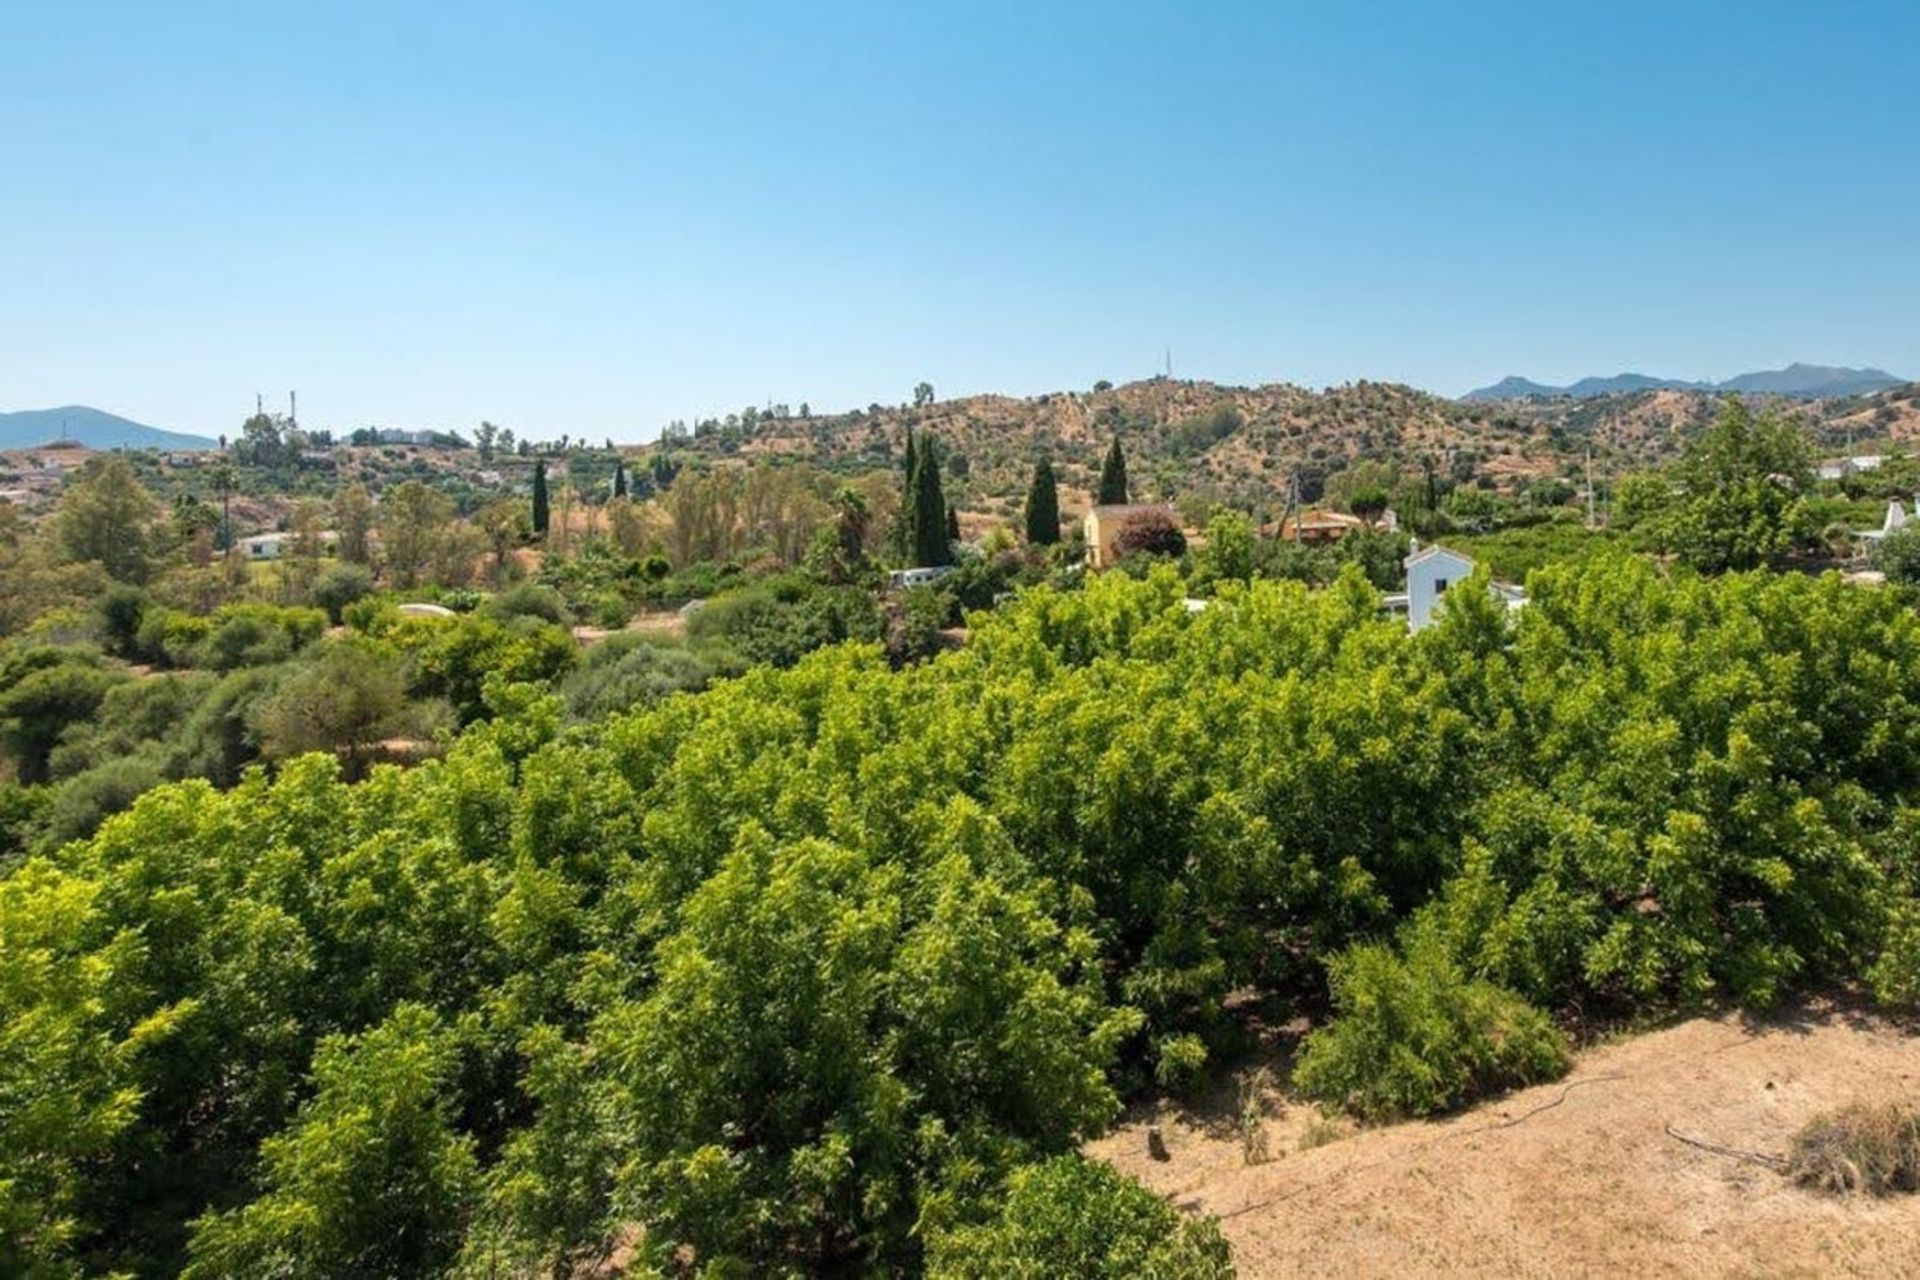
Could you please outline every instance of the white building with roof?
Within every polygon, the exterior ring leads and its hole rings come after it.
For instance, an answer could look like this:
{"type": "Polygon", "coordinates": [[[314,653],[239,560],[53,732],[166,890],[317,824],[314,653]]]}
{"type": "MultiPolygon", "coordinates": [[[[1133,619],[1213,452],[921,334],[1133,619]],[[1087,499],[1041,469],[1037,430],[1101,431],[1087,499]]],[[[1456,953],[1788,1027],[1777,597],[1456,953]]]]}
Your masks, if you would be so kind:
{"type": "MultiPolygon", "coordinates": [[[[1435,608],[1446,591],[1472,575],[1477,562],[1462,553],[1436,544],[1421,548],[1416,541],[1412,552],[1404,561],[1407,577],[1407,591],[1386,596],[1385,603],[1390,612],[1405,612],[1410,630],[1419,631],[1433,620],[1435,608]]],[[[1527,599],[1523,588],[1510,584],[1495,582],[1490,584],[1493,596],[1511,610],[1523,606],[1527,599]]]]}

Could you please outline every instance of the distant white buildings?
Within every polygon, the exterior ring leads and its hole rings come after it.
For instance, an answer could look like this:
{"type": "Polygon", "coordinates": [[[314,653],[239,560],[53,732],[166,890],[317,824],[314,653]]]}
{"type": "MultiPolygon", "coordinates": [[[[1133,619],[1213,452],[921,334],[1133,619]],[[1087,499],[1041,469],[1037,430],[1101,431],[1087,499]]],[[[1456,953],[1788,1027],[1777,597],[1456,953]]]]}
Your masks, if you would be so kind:
{"type": "Polygon", "coordinates": [[[374,435],[380,445],[400,445],[431,446],[435,441],[435,433],[430,430],[421,430],[394,428],[376,428],[374,435]]]}
{"type": "Polygon", "coordinates": [[[1822,480],[1837,481],[1852,475],[1878,470],[1885,461],[1884,455],[1857,455],[1848,457],[1821,460],[1816,469],[1818,478],[1822,480]]]}
{"type": "Polygon", "coordinates": [[[953,566],[940,566],[920,567],[891,571],[889,575],[889,589],[897,591],[933,584],[953,572],[953,566]]]}
{"type": "MultiPolygon", "coordinates": [[[[234,544],[248,561],[270,561],[279,559],[286,548],[294,544],[300,535],[290,532],[271,532],[238,539],[234,544]]],[[[334,531],[322,531],[318,535],[324,553],[333,553],[340,540],[340,535],[334,531]]]]}

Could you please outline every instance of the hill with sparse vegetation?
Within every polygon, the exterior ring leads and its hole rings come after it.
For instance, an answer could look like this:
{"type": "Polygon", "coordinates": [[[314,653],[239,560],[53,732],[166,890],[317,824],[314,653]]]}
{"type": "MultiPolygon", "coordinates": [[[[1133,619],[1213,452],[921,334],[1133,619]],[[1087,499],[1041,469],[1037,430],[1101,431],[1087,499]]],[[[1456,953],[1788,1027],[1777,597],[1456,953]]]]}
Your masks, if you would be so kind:
{"type": "MultiPolygon", "coordinates": [[[[1116,436],[1126,449],[1138,497],[1173,500],[1195,515],[1218,503],[1240,507],[1263,517],[1279,510],[1296,475],[1302,501],[1316,501],[1327,479],[1362,463],[1382,463],[1416,475],[1429,467],[1446,483],[1478,482],[1505,492],[1551,477],[1582,479],[1589,451],[1598,476],[1667,462],[1718,414],[1728,395],[1714,390],[1646,389],[1580,398],[1528,398],[1489,403],[1454,401],[1399,384],[1363,381],[1317,391],[1285,384],[1246,387],[1159,378],[1027,397],[985,395],[865,408],[837,414],[756,410],[670,429],[661,447],[716,458],[790,458],[849,473],[898,464],[908,431],[931,432],[949,458],[949,491],[964,509],[986,519],[1012,519],[1036,459],[1050,457],[1059,475],[1063,510],[1084,510],[1091,498],[1102,453],[1116,436]]],[[[1812,400],[1750,394],[1749,404],[1778,413],[1806,429],[1818,448],[1920,437],[1920,385],[1906,384],[1869,394],[1812,400]]]]}

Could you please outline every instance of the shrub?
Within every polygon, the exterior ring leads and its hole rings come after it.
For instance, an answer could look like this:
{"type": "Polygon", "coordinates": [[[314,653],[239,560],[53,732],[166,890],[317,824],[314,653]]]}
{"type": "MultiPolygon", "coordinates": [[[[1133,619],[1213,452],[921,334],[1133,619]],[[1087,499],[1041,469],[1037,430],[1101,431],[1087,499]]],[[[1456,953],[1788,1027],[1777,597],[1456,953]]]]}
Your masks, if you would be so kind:
{"type": "Polygon", "coordinates": [[[1116,544],[1122,556],[1145,555],[1177,558],[1186,552],[1186,539],[1176,520],[1171,515],[1150,510],[1135,517],[1127,523],[1118,536],[1116,544]]]}
{"type": "Polygon", "coordinates": [[[1234,1275],[1229,1250],[1214,1220],[1190,1218],[1106,1164],[1067,1154],[1013,1173],[1005,1203],[991,1222],[938,1234],[929,1249],[928,1275],[946,1280],[979,1277],[1154,1277],[1158,1280],[1203,1280],[1234,1275]]]}
{"type": "Polygon", "coordinates": [[[103,762],[59,785],[45,816],[45,840],[51,846],[90,836],[107,817],[127,809],[142,794],[168,779],[155,752],[149,751],[103,762]]]}
{"type": "Polygon", "coordinates": [[[942,641],[940,632],[948,623],[953,607],[953,599],[938,587],[924,586],[911,589],[903,594],[898,614],[892,621],[888,635],[889,655],[898,665],[930,657],[939,651],[942,641]]]}
{"type": "Polygon", "coordinates": [[[371,593],[374,583],[372,572],[365,566],[348,561],[328,566],[317,579],[312,592],[314,603],[324,609],[331,625],[341,625],[345,608],[371,593]]]}
{"type": "Polygon", "coordinates": [[[148,604],[146,593],[139,587],[121,584],[108,591],[100,600],[97,607],[100,615],[105,646],[109,652],[122,657],[134,657],[142,616],[148,604]]]}
{"type": "Polygon", "coordinates": [[[1796,1134],[1788,1158],[1787,1172],[1796,1182],[1831,1194],[1849,1195],[1860,1193],[1875,1195],[1920,1191],[1920,1111],[1901,1102],[1875,1105],[1856,1104],[1813,1119],[1796,1134]]]}
{"type": "Polygon", "coordinates": [[[1876,998],[1885,1005],[1920,1005],[1920,900],[1906,899],[1895,908],[1889,920],[1879,956],[1869,971],[1868,979],[1876,998]]]}
{"type": "MultiPolygon", "coordinates": [[[[326,618],[320,611],[302,608],[284,608],[263,604],[236,604],[223,607],[210,618],[170,622],[168,634],[162,645],[166,658],[175,664],[225,671],[242,667],[268,665],[283,661],[325,632],[326,618]]],[[[142,625],[142,642],[146,637],[146,626],[142,625]]]]}
{"type": "Polygon", "coordinates": [[[489,616],[502,621],[523,617],[531,617],[560,626],[570,625],[571,620],[567,607],[559,592],[553,588],[531,583],[522,583],[497,594],[486,604],[483,611],[489,616]]]}
{"type": "Polygon", "coordinates": [[[878,640],[883,633],[880,615],[870,596],[860,589],[820,587],[797,577],[774,579],[715,598],[688,621],[688,639],[698,646],[717,644],[735,651],[747,662],[787,667],[815,648],[848,640],[878,640]]]}
{"type": "Polygon", "coordinates": [[[283,667],[243,669],[223,676],[197,705],[180,729],[175,739],[181,755],[178,771],[181,776],[202,776],[222,787],[236,784],[244,767],[260,756],[261,738],[254,724],[256,709],[272,696],[291,668],[283,667]]]}
{"type": "Polygon", "coordinates": [[[675,692],[701,690],[718,671],[709,655],[697,654],[680,645],[656,641],[647,636],[627,633],[613,636],[587,651],[579,669],[565,680],[559,689],[571,716],[578,720],[591,720],[652,703],[675,692]]]}
{"type": "Polygon", "coordinates": [[[1890,583],[1906,586],[1920,585],[1920,531],[1904,528],[1889,535],[1874,545],[1870,556],[1871,566],[1884,574],[1890,583]]]}
{"type": "Polygon", "coordinates": [[[1563,1075],[1570,1061],[1567,1040],[1546,1015],[1506,989],[1468,978],[1437,942],[1421,938],[1405,956],[1382,944],[1362,944],[1335,958],[1330,969],[1337,1018],[1308,1038],[1294,1081],[1301,1092],[1374,1121],[1450,1110],[1487,1094],[1563,1075]]]}

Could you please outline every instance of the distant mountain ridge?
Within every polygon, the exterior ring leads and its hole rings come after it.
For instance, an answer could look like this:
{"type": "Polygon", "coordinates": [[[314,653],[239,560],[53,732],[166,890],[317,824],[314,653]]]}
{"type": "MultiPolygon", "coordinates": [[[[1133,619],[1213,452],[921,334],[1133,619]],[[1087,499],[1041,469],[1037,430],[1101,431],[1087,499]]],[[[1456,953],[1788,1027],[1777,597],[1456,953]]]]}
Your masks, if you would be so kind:
{"type": "Polygon", "coordinates": [[[217,448],[217,442],[210,438],[153,427],[87,406],[69,406],[0,414],[0,449],[29,449],[69,440],[91,449],[142,448],[201,450],[217,448]]]}
{"type": "Polygon", "coordinates": [[[1614,393],[1659,390],[1732,392],[1814,398],[1865,394],[1902,385],[1908,381],[1879,369],[1821,366],[1796,362],[1782,369],[1744,373],[1717,383],[1663,378],[1634,373],[1623,373],[1609,377],[1587,377],[1566,386],[1551,386],[1513,375],[1460,397],[1463,402],[1483,402],[1543,397],[1590,398],[1614,393]]]}

